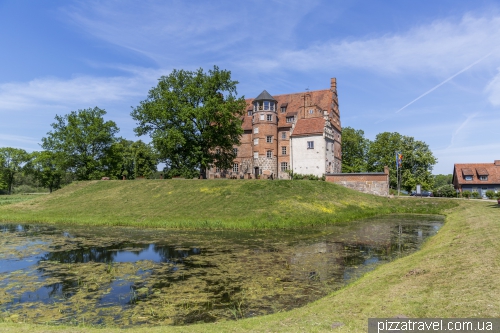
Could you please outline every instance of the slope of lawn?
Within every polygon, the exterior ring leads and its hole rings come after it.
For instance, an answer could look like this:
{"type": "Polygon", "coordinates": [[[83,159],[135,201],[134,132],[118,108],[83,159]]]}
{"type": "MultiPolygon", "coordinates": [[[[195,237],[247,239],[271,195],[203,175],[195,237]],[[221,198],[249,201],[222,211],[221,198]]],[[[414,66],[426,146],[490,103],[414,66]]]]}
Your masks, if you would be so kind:
{"type": "Polygon", "coordinates": [[[387,213],[423,213],[436,214],[457,204],[452,200],[405,199],[396,200],[360,193],[337,185],[321,181],[253,180],[139,180],[135,181],[98,181],[76,182],[54,193],[23,202],[0,206],[0,221],[13,222],[76,223],[80,224],[176,228],[226,228],[245,229],[294,227],[330,223],[338,221],[348,221],[387,213]]]}

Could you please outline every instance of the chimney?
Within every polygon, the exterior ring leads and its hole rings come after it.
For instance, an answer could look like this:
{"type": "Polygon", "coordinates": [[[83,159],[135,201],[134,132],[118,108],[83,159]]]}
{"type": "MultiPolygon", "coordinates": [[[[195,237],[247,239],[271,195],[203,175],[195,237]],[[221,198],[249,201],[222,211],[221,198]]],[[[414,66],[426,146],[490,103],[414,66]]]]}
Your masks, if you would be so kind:
{"type": "Polygon", "coordinates": [[[500,166],[500,160],[495,160],[494,163],[495,166],[500,166]]]}
{"type": "Polygon", "coordinates": [[[331,78],[331,90],[336,91],[337,89],[336,78],[331,78]]]}

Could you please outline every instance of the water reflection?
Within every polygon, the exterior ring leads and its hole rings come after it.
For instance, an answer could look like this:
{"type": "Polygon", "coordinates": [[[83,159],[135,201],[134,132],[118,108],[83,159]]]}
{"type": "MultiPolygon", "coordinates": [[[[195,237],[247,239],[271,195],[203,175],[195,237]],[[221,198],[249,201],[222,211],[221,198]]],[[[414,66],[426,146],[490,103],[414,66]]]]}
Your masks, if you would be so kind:
{"type": "Polygon", "coordinates": [[[430,236],[436,233],[442,224],[442,218],[432,217],[425,220],[406,217],[395,217],[362,221],[314,229],[241,232],[231,231],[182,231],[136,230],[127,228],[99,230],[100,237],[87,228],[58,228],[40,225],[0,225],[0,287],[7,292],[0,298],[0,309],[5,313],[19,313],[27,322],[50,318],[67,323],[79,321],[81,316],[87,316],[87,321],[94,324],[115,324],[121,326],[149,324],[181,324],[247,317],[291,309],[323,296],[381,264],[415,251],[430,236]]]}

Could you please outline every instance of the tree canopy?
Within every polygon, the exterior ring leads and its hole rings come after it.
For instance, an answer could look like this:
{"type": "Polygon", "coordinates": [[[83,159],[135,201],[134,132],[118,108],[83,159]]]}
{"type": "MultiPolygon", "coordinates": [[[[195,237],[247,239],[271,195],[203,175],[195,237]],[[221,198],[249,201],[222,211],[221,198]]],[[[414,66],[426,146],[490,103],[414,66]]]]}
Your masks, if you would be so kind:
{"type": "Polygon", "coordinates": [[[29,159],[29,154],[25,150],[21,149],[14,148],[8,147],[0,148],[0,184],[7,188],[8,193],[11,194],[15,175],[18,173],[22,172],[25,165],[29,159]]]}
{"type": "Polygon", "coordinates": [[[49,192],[60,188],[65,174],[64,170],[61,167],[63,164],[61,155],[50,151],[42,151],[40,152],[36,151],[30,154],[31,158],[27,164],[25,169],[27,174],[31,174],[35,180],[39,182],[42,187],[49,189],[49,192]]]}
{"type": "Polygon", "coordinates": [[[395,161],[395,153],[398,152],[402,153],[403,157],[401,169],[401,187],[408,191],[415,189],[417,184],[421,184],[423,189],[428,190],[433,188],[434,178],[431,173],[433,166],[438,162],[434,156],[426,143],[416,140],[412,137],[402,135],[396,132],[384,132],[377,135],[375,140],[371,142],[368,154],[368,170],[372,172],[382,172],[385,165],[390,168],[390,183],[391,187],[397,187],[397,177],[395,161]]]}
{"type": "Polygon", "coordinates": [[[97,179],[103,176],[109,176],[113,171],[114,158],[112,148],[117,139],[115,136],[119,130],[114,121],[105,121],[103,117],[106,113],[106,111],[96,107],[82,110],[73,111],[69,114],[62,116],[56,115],[55,119],[56,123],[51,124],[53,131],[47,133],[47,137],[42,138],[42,147],[46,150],[64,156],[63,163],[63,168],[69,170],[75,174],[77,180],[84,180],[97,179]]]}
{"type": "Polygon", "coordinates": [[[364,130],[356,130],[350,127],[344,127],[342,130],[342,173],[348,173],[367,172],[367,157],[370,141],[364,137],[364,130]]]}
{"type": "Polygon", "coordinates": [[[199,170],[202,176],[206,178],[206,170],[214,165],[224,169],[231,167],[234,157],[233,145],[238,145],[242,131],[242,117],[246,103],[243,97],[237,98],[236,86],[238,82],[231,79],[231,72],[215,67],[206,74],[201,68],[196,71],[173,70],[171,74],[160,78],[157,86],[150,90],[147,99],[141,102],[131,113],[132,118],[138,122],[135,131],[137,135],[149,135],[161,161],[165,162],[168,170],[191,175],[199,170]]]}

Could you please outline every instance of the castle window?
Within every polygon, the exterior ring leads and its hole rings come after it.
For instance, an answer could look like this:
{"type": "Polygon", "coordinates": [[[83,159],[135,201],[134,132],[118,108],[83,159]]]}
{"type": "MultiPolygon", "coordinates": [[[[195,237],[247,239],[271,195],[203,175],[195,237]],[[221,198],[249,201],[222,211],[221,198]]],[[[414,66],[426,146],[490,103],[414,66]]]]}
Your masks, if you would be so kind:
{"type": "Polygon", "coordinates": [[[272,138],[274,137],[270,136],[266,136],[266,142],[268,143],[272,143],[272,138]]]}
{"type": "Polygon", "coordinates": [[[272,121],[272,115],[268,114],[267,117],[267,121],[272,121]]]}
{"type": "Polygon", "coordinates": [[[267,158],[272,158],[272,151],[268,150],[266,154],[267,158]]]}
{"type": "Polygon", "coordinates": [[[282,148],[282,155],[286,155],[287,153],[287,149],[286,148],[288,147],[285,146],[280,147],[282,148]]]}
{"type": "Polygon", "coordinates": [[[254,145],[258,145],[259,141],[258,137],[257,139],[256,137],[254,140],[254,145]]]}
{"type": "Polygon", "coordinates": [[[309,114],[313,114],[314,110],[312,109],[310,109],[309,112],[309,114]]]}
{"type": "Polygon", "coordinates": [[[257,153],[259,152],[254,152],[254,158],[257,159],[259,154],[257,153]]]}
{"type": "Polygon", "coordinates": [[[286,139],[286,131],[283,131],[281,137],[282,139],[286,139]]]}
{"type": "Polygon", "coordinates": [[[250,109],[247,113],[248,116],[252,116],[253,111],[251,110],[250,109]]]}
{"type": "Polygon", "coordinates": [[[221,171],[222,170],[218,167],[216,167],[215,171],[216,173],[220,173],[221,171]]]}
{"type": "Polygon", "coordinates": [[[264,110],[270,110],[270,102],[268,101],[264,101],[264,110]]]}
{"type": "Polygon", "coordinates": [[[233,148],[234,155],[237,155],[238,153],[238,148],[233,148]]]}
{"type": "Polygon", "coordinates": [[[260,128],[256,127],[254,129],[254,134],[258,134],[259,133],[259,129],[260,128]]]}
{"type": "Polygon", "coordinates": [[[264,114],[260,114],[260,120],[264,120],[264,114]]]}
{"type": "Polygon", "coordinates": [[[307,141],[307,149],[314,149],[314,141],[307,141]]]}
{"type": "Polygon", "coordinates": [[[281,113],[285,113],[286,111],[286,107],[281,107],[281,113]]]}
{"type": "Polygon", "coordinates": [[[294,116],[290,116],[292,117],[286,117],[286,122],[288,123],[292,123],[294,120],[294,116]]]}
{"type": "Polygon", "coordinates": [[[288,163],[286,162],[281,162],[281,171],[285,171],[288,170],[288,163]]]}
{"type": "Polygon", "coordinates": [[[234,163],[233,166],[233,172],[238,172],[239,168],[239,165],[236,163],[234,163]]]}

